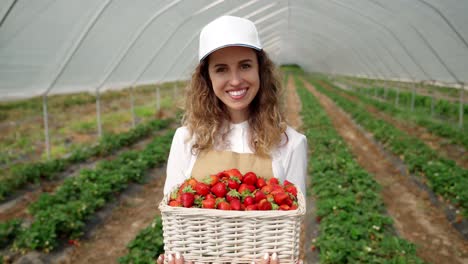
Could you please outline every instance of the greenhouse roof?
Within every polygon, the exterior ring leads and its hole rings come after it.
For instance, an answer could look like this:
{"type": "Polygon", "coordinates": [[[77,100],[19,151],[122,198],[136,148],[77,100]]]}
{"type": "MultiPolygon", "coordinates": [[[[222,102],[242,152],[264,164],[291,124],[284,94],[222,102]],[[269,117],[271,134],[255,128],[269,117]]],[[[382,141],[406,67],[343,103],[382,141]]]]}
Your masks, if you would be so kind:
{"type": "Polygon", "coordinates": [[[171,1],[140,0],[136,1],[114,0],[82,0],[78,1],[38,0],[30,1],[2,0],[0,6],[0,99],[6,100],[44,95],[86,91],[93,92],[151,83],[188,79],[197,62],[198,37],[201,27],[220,15],[233,15],[248,18],[256,24],[265,49],[277,64],[297,64],[307,71],[373,78],[412,81],[429,81],[460,85],[468,81],[468,1],[458,0],[437,1],[433,0],[359,0],[355,1],[337,0],[278,1],[264,0],[241,1],[237,0],[171,1]]]}

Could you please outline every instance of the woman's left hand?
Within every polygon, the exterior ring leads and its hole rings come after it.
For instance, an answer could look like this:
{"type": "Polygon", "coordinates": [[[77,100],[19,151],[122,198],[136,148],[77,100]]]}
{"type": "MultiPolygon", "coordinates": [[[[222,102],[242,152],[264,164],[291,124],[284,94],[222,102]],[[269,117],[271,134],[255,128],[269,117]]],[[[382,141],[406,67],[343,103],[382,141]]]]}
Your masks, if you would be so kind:
{"type": "MultiPolygon", "coordinates": [[[[258,261],[253,261],[252,264],[278,264],[280,263],[276,253],[273,253],[271,256],[267,253],[266,252],[262,260],[258,261]]],[[[303,264],[303,261],[299,259],[298,264],[303,264]]]]}
{"type": "MultiPolygon", "coordinates": [[[[178,253],[174,254],[176,255],[169,254],[168,257],[167,263],[170,264],[191,264],[194,262],[188,261],[186,263],[182,255],[178,253]]],[[[158,257],[157,262],[157,264],[163,264],[165,255],[163,254],[162,254],[158,257]]]]}

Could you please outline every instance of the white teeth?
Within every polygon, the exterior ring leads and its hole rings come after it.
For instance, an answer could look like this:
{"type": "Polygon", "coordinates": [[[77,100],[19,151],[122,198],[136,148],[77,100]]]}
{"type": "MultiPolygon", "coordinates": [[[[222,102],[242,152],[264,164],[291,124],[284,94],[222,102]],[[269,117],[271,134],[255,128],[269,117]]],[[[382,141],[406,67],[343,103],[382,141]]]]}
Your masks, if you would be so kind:
{"type": "Polygon", "coordinates": [[[231,91],[227,92],[232,96],[235,96],[236,97],[244,95],[246,93],[247,89],[242,89],[244,90],[231,91]]]}

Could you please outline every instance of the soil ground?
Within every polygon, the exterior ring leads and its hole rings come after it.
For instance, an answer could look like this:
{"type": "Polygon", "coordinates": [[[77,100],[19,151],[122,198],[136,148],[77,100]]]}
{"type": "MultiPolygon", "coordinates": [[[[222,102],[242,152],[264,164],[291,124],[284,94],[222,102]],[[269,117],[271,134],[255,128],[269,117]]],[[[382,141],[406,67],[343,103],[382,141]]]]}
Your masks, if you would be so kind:
{"type": "Polygon", "coordinates": [[[339,134],[344,138],[360,165],[373,175],[378,183],[382,186],[381,195],[389,215],[394,221],[394,225],[399,235],[413,243],[417,246],[417,255],[429,263],[468,263],[468,244],[455,229],[451,226],[442,210],[434,206],[430,201],[427,193],[419,188],[409,179],[400,174],[398,167],[389,160],[386,155],[374,142],[368,133],[363,133],[347,114],[346,114],[327,97],[318,92],[313,86],[306,82],[306,86],[318,99],[330,117],[339,134]]]}
{"type": "MultiPolygon", "coordinates": [[[[458,165],[464,168],[468,168],[468,156],[465,149],[463,147],[455,145],[449,143],[448,140],[437,136],[431,133],[424,128],[413,123],[403,122],[398,120],[370,105],[366,105],[366,109],[376,117],[386,121],[394,126],[399,129],[407,133],[412,136],[417,137],[425,143],[430,147],[439,153],[450,159],[454,160],[458,165]]],[[[359,102],[359,99],[356,97],[343,92],[341,92],[340,95],[351,101],[355,102],[359,102]]]]}

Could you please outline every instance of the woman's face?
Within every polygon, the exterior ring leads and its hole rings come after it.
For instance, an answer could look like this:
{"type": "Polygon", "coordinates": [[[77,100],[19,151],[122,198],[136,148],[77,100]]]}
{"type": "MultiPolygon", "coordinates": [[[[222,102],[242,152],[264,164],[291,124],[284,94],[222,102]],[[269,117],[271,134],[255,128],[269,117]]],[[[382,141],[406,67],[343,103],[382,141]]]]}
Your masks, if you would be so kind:
{"type": "Polygon", "coordinates": [[[237,46],[233,46],[220,49],[214,52],[209,56],[208,67],[209,76],[211,80],[215,95],[227,106],[232,122],[237,123],[247,120],[248,116],[248,107],[258,92],[260,84],[259,75],[259,67],[257,57],[255,51],[250,48],[237,46]]]}

